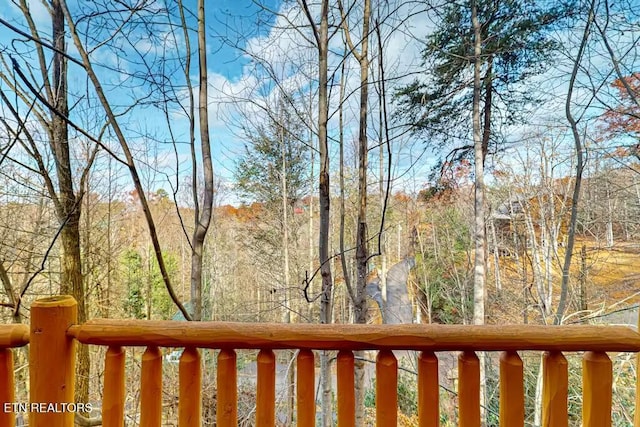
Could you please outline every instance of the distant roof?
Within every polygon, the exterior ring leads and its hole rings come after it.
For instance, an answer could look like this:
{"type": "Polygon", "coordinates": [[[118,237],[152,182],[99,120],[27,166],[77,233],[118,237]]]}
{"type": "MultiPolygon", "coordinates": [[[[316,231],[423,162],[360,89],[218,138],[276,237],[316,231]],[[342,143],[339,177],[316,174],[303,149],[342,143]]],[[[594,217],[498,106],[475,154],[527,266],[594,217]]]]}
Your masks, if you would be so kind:
{"type": "MultiPolygon", "coordinates": [[[[186,321],[186,319],[181,311],[177,311],[172,318],[173,321],[186,321]]],[[[189,316],[193,316],[193,310],[191,302],[185,302],[187,303],[183,304],[185,309],[191,315],[189,316]]]]}

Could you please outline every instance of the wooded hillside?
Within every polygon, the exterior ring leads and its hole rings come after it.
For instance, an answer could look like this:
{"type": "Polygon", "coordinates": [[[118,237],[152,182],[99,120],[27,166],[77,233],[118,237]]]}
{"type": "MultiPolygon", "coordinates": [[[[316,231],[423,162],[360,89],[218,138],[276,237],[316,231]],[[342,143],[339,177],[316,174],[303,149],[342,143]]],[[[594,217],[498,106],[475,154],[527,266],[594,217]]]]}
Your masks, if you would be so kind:
{"type": "MultiPolygon", "coordinates": [[[[598,322],[611,313],[629,311],[638,301],[640,238],[639,70],[640,8],[635,2],[506,0],[442,1],[241,1],[228,3],[186,2],[88,2],[0,0],[0,279],[0,316],[6,322],[29,322],[29,306],[37,297],[70,293],[78,302],[79,322],[96,317],[151,319],[329,323],[406,322],[477,324],[598,322]]],[[[101,373],[96,355],[79,346],[78,402],[95,398],[101,373]]],[[[332,353],[320,352],[319,421],[323,427],[333,425],[332,353]]],[[[356,356],[357,426],[364,425],[371,389],[365,382],[365,354],[356,356]]],[[[483,363],[482,384],[491,390],[491,362],[483,363]]],[[[294,409],[287,403],[283,419],[292,424],[294,409]]],[[[208,399],[214,401],[213,381],[208,381],[208,399]]]]}

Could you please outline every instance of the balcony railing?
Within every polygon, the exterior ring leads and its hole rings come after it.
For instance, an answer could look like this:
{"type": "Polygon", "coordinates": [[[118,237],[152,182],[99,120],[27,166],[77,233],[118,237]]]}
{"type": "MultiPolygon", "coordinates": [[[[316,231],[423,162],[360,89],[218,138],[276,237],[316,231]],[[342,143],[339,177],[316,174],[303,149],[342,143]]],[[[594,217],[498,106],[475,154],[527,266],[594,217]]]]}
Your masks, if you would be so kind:
{"type": "MultiPolygon", "coordinates": [[[[314,426],[316,417],[315,374],[314,350],[337,350],[337,418],[339,427],[355,425],[354,350],[376,350],[376,424],[385,427],[397,425],[397,361],[392,350],[419,351],[417,383],[419,427],[439,426],[439,385],[437,352],[458,350],[458,420],[461,427],[480,426],[480,364],[477,352],[500,352],[500,426],[523,427],[525,415],[523,364],[518,351],[544,352],[543,365],[542,426],[568,426],[568,364],[563,352],[584,352],[582,376],[583,384],[582,425],[586,427],[605,427],[611,425],[612,391],[612,364],[607,352],[640,352],[640,334],[630,328],[618,326],[545,326],[523,325],[480,326],[440,325],[339,325],[148,321],[98,319],[77,325],[75,300],[64,296],[39,300],[32,305],[30,331],[25,325],[1,325],[0,330],[0,405],[14,400],[12,348],[29,344],[30,402],[61,404],[74,403],[75,346],[77,342],[106,347],[102,412],[102,426],[122,427],[125,413],[125,347],[145,347],[141,368],[140,426],[160,426],[162,421],[162,362],[161,347],[184,348],[179,364],[178,426],[184,427],[201,426],[201,362],[199,349],[217,349],[217,426],[238,426],[238,400],[236,350],[247,349],[259,350],[257,358],[256,425],[273,427],[275,423],[276,361],[274,350],[299,349],[296,362],[296,420],[298,426],[314,426]]],[[[69,427],[73,425],[73,412],[30,411],[30,427],[69,427]]],[[[14,426],[14,413],[0,411],[0,426],[14,426]]],[[[639,414],[636,410],[636,427],[640,427],[639,414]]]]}

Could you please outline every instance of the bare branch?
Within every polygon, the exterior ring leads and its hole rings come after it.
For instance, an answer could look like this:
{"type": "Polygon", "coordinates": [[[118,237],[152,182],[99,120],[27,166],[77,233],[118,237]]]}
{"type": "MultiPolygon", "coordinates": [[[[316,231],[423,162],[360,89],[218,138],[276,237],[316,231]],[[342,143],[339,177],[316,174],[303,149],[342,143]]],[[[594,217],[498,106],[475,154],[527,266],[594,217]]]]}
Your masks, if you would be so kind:
{"type": "Polygon", "coordinates": [[[81,41],[74,22],[69,11],[68,6],[65,0],[61,0],[61,6],[73,40],[76,47],[83,61],[84,67],[91,82],[120,144],[126,159],[126,164],[138,193],[139,199],[148,227],[154,250],[160,271],[167,290],[175,305],[179,308],[186,320],[192,320],[191,316],[180,301],[174,291],[164,260],[161,247],[158,238],[155,225],[137,169],[126,139],[117,119],[105,94],[84,46],[81,41]]]}

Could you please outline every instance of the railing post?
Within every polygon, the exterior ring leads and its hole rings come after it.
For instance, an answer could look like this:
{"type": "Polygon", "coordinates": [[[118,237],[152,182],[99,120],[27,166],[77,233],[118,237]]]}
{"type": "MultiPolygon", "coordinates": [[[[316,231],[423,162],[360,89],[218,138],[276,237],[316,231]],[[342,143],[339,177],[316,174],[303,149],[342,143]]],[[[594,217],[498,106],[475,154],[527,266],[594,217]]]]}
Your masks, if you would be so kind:
{"type": "Polygon", "coordinates": [[[517,352],[503,352],[500,357],[500,404],[499,408],[500,426],[505,427],[520,427],[524,426],[525,409],[524,406],[524,390],[523,363],[517,352]]]}
{"type": "Polygon", "coordinates": [[[387,350],[378,352],[376,362],[376,426],[392,426],[397,425],[398,398],[397,391],[397,386],[398,376],[397,372],[398,364],[393,352],[387,350]]]}
{"type": "Polygon", "coordinates": [[[611,417],[612,407],[612,362],[606,353],[600,352],[586,352],[583,357],[583,406],[582,411],[584,427],[610,427],[612,421],[611,417]]]}
{"type": "Polygon", "coordinates": [[[312,351],[308,350],[301,350],[297,357],[297,383],[296,387],[297,393],[297,425],[300,427],[311,427],[315,426],[315,357],[312,351]]]}
{"type": "Polygon", "coordinates": [[[74,403],[75,383],[75,341],[66,334],[68,328],[77,322],[77,302],[70,296],[57,296],[38,300],[31,305],[30,337],[29,368],[30,372],[30,392],[29,425],[33,427],[72,427],[74,423],[74,412],[67,406],[74,403]]]}
{"type": "Polygon", "coordinates": [[[465,351],[460,354],[458,358],[458,371],[459,377],[458,390],[459,412],[459,427],[480,427],[481,423],[480,410],[480,364],[478,356],[473,351],[465,351]]]}
{"type": "Polygon", "coordinates": [[[218,427],[235,427],[238,425],[237,420],[237,402],[238,398],[237,385],[237,357],[234,350],[226,349],[222,349],[218,355],[217,360],[217,404],[216,419],[218,427]]]}
{"type": "Polygon", "coordinates": [[[102,411],[102,427],[121,427],[124,419],[125,397],[125,352],[123,348],[118,346],[111,346],[107,351],[105,357],[105,364],[103,394],[102,411]]]}
{"type": "Polygon", "coordinates": [[[189,347],[185,348],[179,362],[179,401],[178,405],[179,419],[178,427],[200,427],[202,423],[202,406],[201,387],[202,383],[201,374],[201,359],[200,354],[197,348],[189,347]]]}
{"type": "Polygon", "coordinates": [[[543,357],[543,392],[542,423],[543,427],[568,427],[568,367],[567,360],[561,352],[546,352],[543,357]]]}
{"type": "Polygon", "coordinates": [[[141,368],[140,395],[140,426],[149,427],[160,427],[162,422],[162,356],[158,347],[152,346],[148,346],[142,356],[141,368]]]}
{"type": "Polygon", "coordinates": [[[343,350],[338,352],[337,359],[337,411],[338,425],[342,427],[351,427],[355,426],[355,377],[354,356],[352,351],[343,350]]]}
{"type": "Polygon", "coordinates": [[[273,351],[264,349],[259,352],[257,359],[257,391],[256,396],[257,400],[256,417],[256,427],[270,427],[275,426],[275,391],[276,387],[275,383],[276,373],[276,359],[273,351]]]}
{"type": "Polygon", "coordinates": [[[15,402],[15,390],[14,371],[13,354],[11,348],[0,348],[0,404],[4,406],[0,408],[0,426],[15,427],[15,414],[13,410],[5,410],[4,405],[8,404],[10,405],[15,402]]]}
{"type": "MultiPolygon", "coordinates": [[[[636,354],[636,389],[635,406],[634,423],[634,427],[640,427],[640,374],[637,373],[640,372],[640,352],[636,354]]],[[[640,335],[640,305],[638,308],[638,316],[636,332],[640,335]]]]}
{"type": "Polygon", "coordinates": [[[438,427],[440,424],[439,407],[439,384],[438,361],[437,356],[432,352],[422,352],[418,359],[418,415],[420,427],[438,427]]]}

